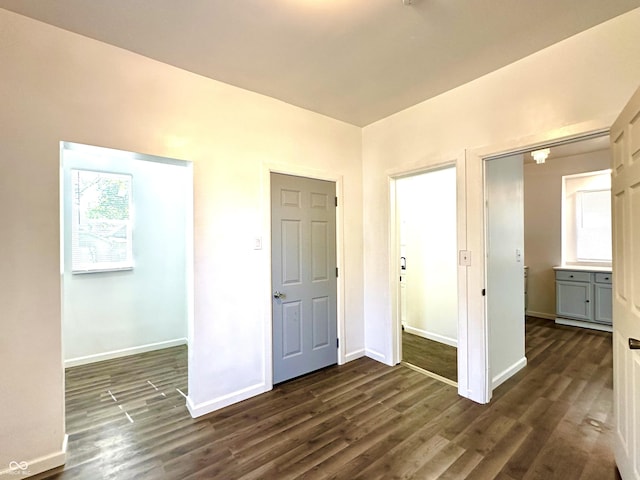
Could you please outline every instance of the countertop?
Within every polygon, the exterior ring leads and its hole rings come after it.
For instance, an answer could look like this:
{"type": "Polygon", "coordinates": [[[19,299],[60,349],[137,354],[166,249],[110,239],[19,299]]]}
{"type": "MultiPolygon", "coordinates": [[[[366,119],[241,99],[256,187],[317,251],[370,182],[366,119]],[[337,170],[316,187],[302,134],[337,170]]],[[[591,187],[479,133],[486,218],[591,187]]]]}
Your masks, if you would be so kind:
{"type": "Polygon", "coordinates": [[[592,272],[607,273],[612,273],[612,266],[593,266],[571,265],[561,265],[559,266],[554,266],[553,269],[556,270],[584,271],[592,272]]]}

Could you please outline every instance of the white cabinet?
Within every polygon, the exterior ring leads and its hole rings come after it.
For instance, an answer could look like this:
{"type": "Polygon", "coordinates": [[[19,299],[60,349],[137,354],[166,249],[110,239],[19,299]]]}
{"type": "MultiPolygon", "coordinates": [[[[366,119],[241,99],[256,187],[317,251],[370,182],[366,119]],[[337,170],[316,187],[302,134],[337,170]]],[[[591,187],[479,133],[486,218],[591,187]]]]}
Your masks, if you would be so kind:
{"type": "Polygon", "coordinates": [[[610,331],[612,322],[612,303],[611,272],[599,270],[573,269],[556,268],[556,323],[593,328],[610,331]]]}

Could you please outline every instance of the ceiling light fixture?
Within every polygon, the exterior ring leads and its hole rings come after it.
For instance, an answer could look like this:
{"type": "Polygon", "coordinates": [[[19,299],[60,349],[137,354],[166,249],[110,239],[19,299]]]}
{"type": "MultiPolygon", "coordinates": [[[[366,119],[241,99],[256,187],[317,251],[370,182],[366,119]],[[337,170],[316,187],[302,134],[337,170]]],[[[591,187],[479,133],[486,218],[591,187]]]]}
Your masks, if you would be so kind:
{"type": "Polygon", "coordinates": [[[544,164],[550,153],[550,149],[546,147],[546,149],[537,150],[531,152],[531,155],[536,162],[536,164],[544,164]]]}

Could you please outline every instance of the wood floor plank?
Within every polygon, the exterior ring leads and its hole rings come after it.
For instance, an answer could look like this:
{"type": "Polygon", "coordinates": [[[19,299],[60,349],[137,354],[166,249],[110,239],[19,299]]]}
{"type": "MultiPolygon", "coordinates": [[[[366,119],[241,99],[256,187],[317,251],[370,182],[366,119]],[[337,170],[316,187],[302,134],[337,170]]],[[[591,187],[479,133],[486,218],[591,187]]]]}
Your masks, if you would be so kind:
{"type": "Polygon", "coordinates": [[[437,479],[459,459],[465,452],[463,448],[453,443],[449,442],[440,450],[426,463],[412,474],[408,479],[419,480],[433,480],[437,479]]]}
{"type": "Polygon", "coordinates": [[[507,430],[496,444],[495,447],[488,450],[476,467],[472,470],[466,478],[470,480],[483,480],[489,478],[496,478],[500,473],[511,457],[525,440],[532,430],[530,426],[516,422],[512,427],[507,430]]]}
{"type": "Polygon", "coordinates": [[[531,433],[526,437],[521,445],[511,456],[504,468],[503,472],[515,479],[522,479],[529,470],[535,461],[559,422],[570,407],[570,404],[565,402],[552,402],[547,399],[537,399],[539,400],[531,411],[521,419],[521,423],[532,427],[531,433]],[[541,408],[534,408],[537,406],[541,406],[541,408]]]}
{"type": "Polygon", "coordinates": [[[458,459],[437,478],[440,480],[455,480],[466,479],[468,476],[477,466],[481,462],[483,458],[479,453],[472,451],[465,451],[464,454],[457,458],[458,459]]]}
{"type": "Polygon", "coordinates": [[[423,434],[415,435],[400,442],[385,455],[373,462],[353,477],[356,480],[381,480],[393,478],[410,478],[417,471],[432,459],[449,444],[449,441],[438,435],[428,436],[423,434]]]}
{"type": "Polygon", "coordinates": [[[495,390],[490,404],[480,405],[458,396],[455,388],[403,366],[390,367],[366,358],[335,366],[277,385],[274,390],[193,420],[188,414],[183,393],[187,393],[187,356],[185,346],[66,369],[66,418],[69,437],[67,466],[34,477],[67,480],[278,479],[378,479],[411,478],[419,480],[466,479],[528,480],[532,479],[619,480],[611,450],[613,426],[612,403],[612,359],[611,334],[555,325],[549,321],[529,317],[526,323],[527,366],[495,390]]]}
{"type": "Polygon", "coordinates": [[[415,335],[402,330],[402,360],[406,362],[453,381],[457,383],[457,349],[458,348],[415,335]]]}

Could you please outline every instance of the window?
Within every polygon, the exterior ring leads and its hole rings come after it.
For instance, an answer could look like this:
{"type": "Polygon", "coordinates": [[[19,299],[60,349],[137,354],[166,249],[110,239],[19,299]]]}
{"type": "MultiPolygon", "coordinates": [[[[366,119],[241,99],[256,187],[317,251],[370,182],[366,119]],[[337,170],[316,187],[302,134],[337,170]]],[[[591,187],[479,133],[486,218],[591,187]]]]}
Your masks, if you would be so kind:
{"type": "Polygon", "coordinates": [[[132,179],[131,175],[71,169],[72,183],[72,272],[77,273],[129,269],[133,268],[131,207],[132,197],[131,193],[132,179]]]}
{"type": "Polygon", "coordinates": [[[564,194],[562,207],[563,217],[563,263],[579,265],[596,265],[601,264],[610,265],[612,257],[611,224],[611,211],[610,170],[562,177],[564,194]]]}
{"type": "Polygon", "coordinates": [[[611,261],[612,256],[611,233],[611,195],[610,190],[588,190],[577,192],[576,219],[576,255],[578,261],[611,261]]]}

